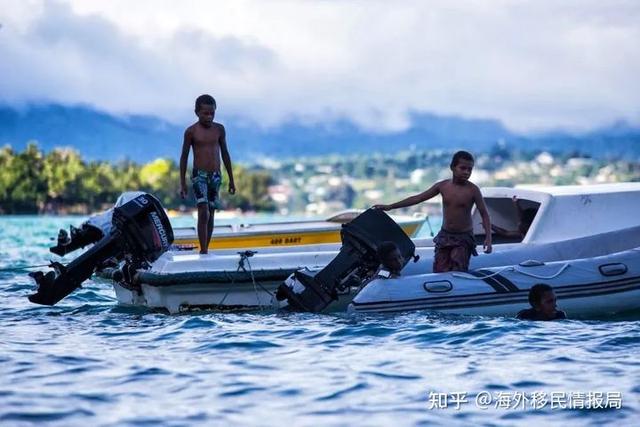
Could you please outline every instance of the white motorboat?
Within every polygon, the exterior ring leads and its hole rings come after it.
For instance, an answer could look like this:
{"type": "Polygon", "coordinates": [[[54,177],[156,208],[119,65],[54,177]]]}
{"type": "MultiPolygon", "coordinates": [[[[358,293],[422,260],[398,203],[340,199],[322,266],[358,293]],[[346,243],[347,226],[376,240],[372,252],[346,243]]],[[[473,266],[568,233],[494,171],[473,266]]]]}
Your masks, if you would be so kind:
{"type": "MultiPolygon", "coordinates": [[[[494,254],[475,257],[472,261],[471,268],[507,265],[533,259],[545,262],[600,256],[640,246],[640,223],[636,213],[640,207],[640,182],[607,185],[525,188],[486,188],[482,190],[493,223],[505,229],[516,229],[519,218],[511,200],[515,195],[523,208],[535,210],[533,221],[523,238],[494,237],[494,254]]],[[[338,254],[338,245],[324,244],[285,248],[280,247],[256,248],[252,251],[213,251],[206,255],[172,251],[165,253],[147,269],[140,269],[127,281],[117,275],[113,283],[119,303],[167,310],[172,313],[195,308],[252,308],[277,304],[274,298],[275,291],[285,278],[298,269],[320,270],[338,254]]],[[[405,267],[403,276],[431,273],[432,269],[433,245],[432,238],[413,240],[420,260],[405,267]]],[[[473,212],[474,232],[478,241],[484,240],[478,212],[473,212]]],[[[106,277],[114,278],[113,271],[106,271],[106,277]]]]}

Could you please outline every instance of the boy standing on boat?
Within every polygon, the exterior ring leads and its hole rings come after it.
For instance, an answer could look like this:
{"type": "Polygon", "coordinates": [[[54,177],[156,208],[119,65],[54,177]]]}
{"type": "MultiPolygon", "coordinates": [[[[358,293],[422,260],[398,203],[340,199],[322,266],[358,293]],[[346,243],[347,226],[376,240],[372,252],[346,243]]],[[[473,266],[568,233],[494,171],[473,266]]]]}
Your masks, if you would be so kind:
{"type": "Polygon", "coordinates": [[[183,199],[187,196],[187,189],[185,177],[189,153],[193,148],[193,155],[192,186],[197,205],[198,213],[197,229],[201,255],[207,253],[213,230],[214,218],[214,210],[220,207],[219,191],[222,179],[221,170],[221,157],[229,178],[228,192],[235,195],[235,187],[230,156],[227,148],[225,127],[221,124],[213,121],[216,109],[216,103],[213,97],[205,94],[198,97],[195,103],[195,113],[199,120],[185,130],[180,161],[180,173],[181,187],[180,194],[183,199]]]}
{"type": "Polygon", "coordinates": [[[479,189],[476,185],[469,181],[474,164],[473,156],[465,151],[459,151],[454,154],[450,166],[452,173],[452,178],[438,182],[425,191],[388,205],[375,205],[374,208],[388,210],[412,206],[430,199],[439,194],[442,198],[443,208],[443,227],[434,239],[435,247],[435,254],[433,268],[433,272],[458,271],[467,271],[471,255],[477,255],[472,222],[471,209],[475,203],[482,218],[482,224],[485,230],[484,253],[492,253],[492,242],[490,218],[483,198],[479,189]]]}

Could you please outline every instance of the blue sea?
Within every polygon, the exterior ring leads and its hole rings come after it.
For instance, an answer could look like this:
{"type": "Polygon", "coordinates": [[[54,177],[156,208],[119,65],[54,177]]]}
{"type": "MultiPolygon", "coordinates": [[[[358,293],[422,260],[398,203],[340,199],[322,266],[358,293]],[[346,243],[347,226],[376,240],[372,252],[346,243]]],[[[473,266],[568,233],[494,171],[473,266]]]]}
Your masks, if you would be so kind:
{"type": "Polygon", "coordinates": [[[530,323],[507,318],[448,316],[427,312],[358,316],[343,314],[322,315],[282,312],[166,314],[119,306],[108,283],[93,279],[55,307],[32,305],[27,299],[35,285],[22,267],[43,264],[57,258],[47,251],[58,228],[81,224],[83,217],[0,217],[0,426],[199,426],[222,425],[291,426],[381,426],[385,425],[468,426],[556,425],[561,426],[637,425],[640,408],[640,319],[530,323]]]}

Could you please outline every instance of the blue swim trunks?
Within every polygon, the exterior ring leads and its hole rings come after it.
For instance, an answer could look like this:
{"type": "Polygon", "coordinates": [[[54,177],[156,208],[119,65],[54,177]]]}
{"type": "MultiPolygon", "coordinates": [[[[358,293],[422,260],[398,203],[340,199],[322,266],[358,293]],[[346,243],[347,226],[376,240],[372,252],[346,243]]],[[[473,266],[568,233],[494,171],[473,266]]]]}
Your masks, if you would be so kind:
{"type": "Polygon", "coordinates": [[[220,172],[210,172],[194,169],[191,178],[193,190],[196,200],[196,204],[208,203],[210,209],[222,209],[219,194],[222,178],[220,172]]]}

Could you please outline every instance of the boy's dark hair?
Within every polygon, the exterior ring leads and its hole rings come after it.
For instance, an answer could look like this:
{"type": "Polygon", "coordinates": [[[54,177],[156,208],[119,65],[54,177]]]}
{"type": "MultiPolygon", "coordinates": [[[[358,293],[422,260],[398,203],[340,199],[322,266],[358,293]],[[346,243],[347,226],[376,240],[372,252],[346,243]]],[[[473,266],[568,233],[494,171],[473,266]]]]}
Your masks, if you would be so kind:
{"type": "Polygon", "coordinates": [[[541,301],[542,297],[544,293],[549,291],[553,291],[552,287],[546,284],[536,284],[536,285],[532,286],[529,292],[528,299],[531,306],[535,308],[541,301]]]}
{"type": "Polygon", "coordinates": [[[200,108],[203,104],[216,106],[216,102],[214,98],[210,95],[206,94],[203,94],[198,97],[195,102],[195,112],[197,113],[200,109],[200,108]]]}
{"type": "Polygon", "coordinates": [[[390,241],[385,241],[381,243],[380,244],[377,249],[377,255],[380,261],[382,262],[390,254],[395,250],[399,249],[397,245],[394,242],[390,241]]]}
{"type": "Polygon", "coordinates": [[[457,151],[453,156],[450,165],[451,168],[455,167],[459,162],[461,160],[466,160],[471,162],[475,162],[474,158],[470,152],[464,151],[460,150],[462,151],[457,151]]]}

